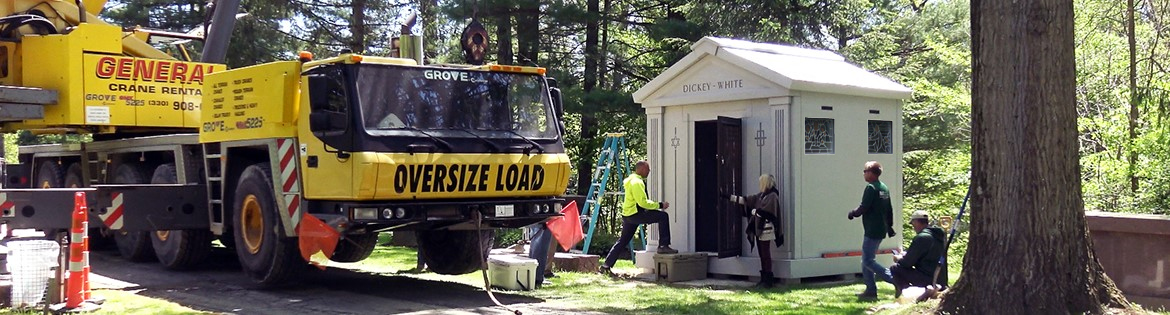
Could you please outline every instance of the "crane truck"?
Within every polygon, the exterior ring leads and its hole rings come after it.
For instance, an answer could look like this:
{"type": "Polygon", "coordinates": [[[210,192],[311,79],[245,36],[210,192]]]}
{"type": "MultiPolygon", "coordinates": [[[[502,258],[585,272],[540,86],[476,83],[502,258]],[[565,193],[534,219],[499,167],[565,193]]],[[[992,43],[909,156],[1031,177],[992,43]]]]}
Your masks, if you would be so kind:
{"type": "MultiPolygon", "coordinates": [[[[319,60],[304,52],[298,58],[232,69],[218,63],[178,60],[146,43],[143,32],[127,32],[96,17],[105,0],[62,1],[12,0],[0,6],[0,10],[0,131],[92,134],[91,143],[21,146],[16,164],[6,166],[5,188],[0,189],[0,222],[12,229],[64,230],[69,226],[73,192],[86,191],[92,238],[110,236],[123,257],[134,262],[158,261],[169,269],[191,269],[206,260],[215,240],[236,252],[243,271],[261,287],[285,284],[316,255],[338,262],[355,262],[369,257],[381,232],[416,233],[427,268],[439,274],[460,274],[477,270],[488,251],[496,228],[516,228],[558,216],[569,175],[569,161],[564,149],[560,93],[543,68],[506,65],[424,65],[420,54],[404,50],[405,59],[345,53],[319,60]]],[[[421,47],[420,36],[404,36],[405,46],[421,47]]]]}

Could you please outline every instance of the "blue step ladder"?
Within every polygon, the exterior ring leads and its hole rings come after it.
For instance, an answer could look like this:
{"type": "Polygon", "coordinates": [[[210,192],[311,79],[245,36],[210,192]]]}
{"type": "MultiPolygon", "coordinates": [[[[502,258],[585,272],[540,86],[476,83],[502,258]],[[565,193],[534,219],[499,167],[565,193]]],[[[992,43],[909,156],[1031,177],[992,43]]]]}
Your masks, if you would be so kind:
{"type": "MultiPolygon", "coordinates": [[[[626,154],[626,145],[624,133],[607,133],[604,143],[599,154],[593,171],[591,184],[585,200],[584,211],[581,216],[582,224],[588,226],[581,253],[587,253],[593,237],[600,212],[602,199],[607,195],[606,189],[611,177],[618,178],[618,191],[607,193],[624,199],[624,186],[619,182],[625,179],[630,173],[630,166],[629,159],[626,154]]],[[[645,248],[645,235],[644,224],[639,229],[637,235],[643,241],[642,248],[645,248]]],[[[634,258],[634,240],[631,240],[628,247],[631,252],[631,258],[634,258]]]]}

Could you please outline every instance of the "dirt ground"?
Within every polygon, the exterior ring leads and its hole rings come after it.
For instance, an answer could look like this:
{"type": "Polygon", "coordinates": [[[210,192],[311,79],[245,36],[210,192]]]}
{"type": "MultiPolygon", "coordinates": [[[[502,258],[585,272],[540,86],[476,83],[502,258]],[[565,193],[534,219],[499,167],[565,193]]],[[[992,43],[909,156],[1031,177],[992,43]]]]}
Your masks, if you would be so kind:
{"type": "MultiPolygon", "coordinates": [[[[158,263],[130,263],[113,252],[95,252],[91,254],[92,273],[91,284],[94,289],[113,289],[137,291],[139,295],[168,300],[194,309],[211,312],[237,314],[462,314],[512,314],[505,309],[495,306],[482,289],[459,283],[419,279],[405,275],[383,274],[359,270],[332,268],[323,271],[309,267],[296,285],[276,290],[260,290],[253,287],[240,269],[234,254],[218,247],[208,266],[192,271],[180,272],[166,270],[158,263]]],[[[496,292],[496,296],[501,302],[526,314],[580,314],[584,312],[559,307],[556,302],[512,294],[503,294],[496,292]]]]}

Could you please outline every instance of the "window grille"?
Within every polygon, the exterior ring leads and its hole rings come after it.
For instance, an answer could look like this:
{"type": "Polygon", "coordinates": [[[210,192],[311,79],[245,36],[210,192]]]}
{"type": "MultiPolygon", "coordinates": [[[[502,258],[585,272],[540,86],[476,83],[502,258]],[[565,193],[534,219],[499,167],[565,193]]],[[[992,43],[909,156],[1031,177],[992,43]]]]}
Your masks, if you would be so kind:
{"type": "Polygon", "coordinates": [[[834,120],[825,118],[805,118],[805,150],[806,154],[830,154],[834,153],[834,120]]]}
{"type": "Polygon", "coordinates": [[[892,146],[892,121],[870,120],[868,122],[868,153],[893,153],[892,146]]]}

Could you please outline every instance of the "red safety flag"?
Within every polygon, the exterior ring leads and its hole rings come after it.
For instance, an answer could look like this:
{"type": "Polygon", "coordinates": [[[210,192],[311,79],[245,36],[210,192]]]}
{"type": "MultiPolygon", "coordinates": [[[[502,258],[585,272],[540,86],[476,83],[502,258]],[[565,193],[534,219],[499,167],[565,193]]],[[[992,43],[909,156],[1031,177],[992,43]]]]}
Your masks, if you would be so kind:
{"type": "Polygon", "coordinates": [[[340,233],[311,214],[305,213],[302,218],[296,229],[299,237],[299,249],[304,259],[311,264],[323,270],[326,264],[333,254],[340,237],[340,233]]]}
{"type": "Polygon", "coordinates": [[[564,250],[569,250],[584,238],[578,207],[574,200],[563,208],[562,213],[563,216],[551,219],[546,223],[553,236],[564,250]]]}

